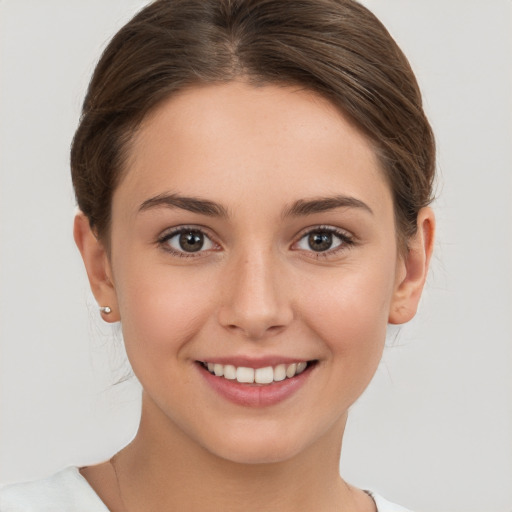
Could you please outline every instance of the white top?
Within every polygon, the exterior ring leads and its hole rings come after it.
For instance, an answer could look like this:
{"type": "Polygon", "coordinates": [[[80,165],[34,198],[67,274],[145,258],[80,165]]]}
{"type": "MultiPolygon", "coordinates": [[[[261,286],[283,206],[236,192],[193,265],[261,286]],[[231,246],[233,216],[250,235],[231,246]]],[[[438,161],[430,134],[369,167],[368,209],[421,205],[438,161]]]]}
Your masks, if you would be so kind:
{"type": "MultiPolygon", "coordinates": [[[[10,485],[0,489],[0,512],[110,512],[105,505],[76,467],[70,467],[48,478],[32,482],[10,485]]],[[[378,512],[409,512],[404,508],[393,504],[372,492],[367,491],[373,498],[377,506],[378,512]]]]}

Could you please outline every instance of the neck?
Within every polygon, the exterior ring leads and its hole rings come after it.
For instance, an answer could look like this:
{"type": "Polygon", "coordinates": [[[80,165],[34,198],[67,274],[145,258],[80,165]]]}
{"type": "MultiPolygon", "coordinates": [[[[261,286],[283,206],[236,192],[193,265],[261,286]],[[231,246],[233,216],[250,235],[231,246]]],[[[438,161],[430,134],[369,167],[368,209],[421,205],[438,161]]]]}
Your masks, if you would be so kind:
{"type": "Polygon", "coordinates": [[[210,510],[285,512],[308,510],[326,511],[355,510],[356,492],[339,477],[339,456],[346,417],[342,418],[333,428],[314,443],[296,455],[284,461],[253,464],[236,463],[217,456],[206,450],[188,437],[180,428],[167,418],[162,418],[152,403],[145,396],[140,427],[134,441],[117,455],[118,476],[123,500],[129,512],[141,510],[186,510],[192,512],[210,510]]]}

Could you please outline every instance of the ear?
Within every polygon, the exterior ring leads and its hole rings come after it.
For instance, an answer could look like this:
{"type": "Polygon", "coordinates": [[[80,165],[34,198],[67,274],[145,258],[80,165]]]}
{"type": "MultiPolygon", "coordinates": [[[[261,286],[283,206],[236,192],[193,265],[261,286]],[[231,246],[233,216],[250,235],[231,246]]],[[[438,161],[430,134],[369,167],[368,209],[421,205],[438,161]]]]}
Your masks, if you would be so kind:
{"type": "Polygon", "coordinates": [[[109,307],[111,311],[108,314],[102,311],[102,318],[108,322],[115,322],[120,320],[119,310],[115,288],[113,283],[112,272],[109,258],[106,249],[102,243],[91,228],[88,218],[80,212],[75,216],[73,233],[75,242],[82,256],[86,269],[91,289],[96,300],[100,307],[109,307]]]}
{"type": "Polygon", "coordinates": [[[402,324],[412,319],[416,313],[427,275],[434,244],[435,226],[435,219],[433,211],[428,207],[420,210],[417,220],[417,233],[409,240],[407,253],[400,258],[397,271],[397,281],[390,309],[388,322],[392,324],[402,324]]]}

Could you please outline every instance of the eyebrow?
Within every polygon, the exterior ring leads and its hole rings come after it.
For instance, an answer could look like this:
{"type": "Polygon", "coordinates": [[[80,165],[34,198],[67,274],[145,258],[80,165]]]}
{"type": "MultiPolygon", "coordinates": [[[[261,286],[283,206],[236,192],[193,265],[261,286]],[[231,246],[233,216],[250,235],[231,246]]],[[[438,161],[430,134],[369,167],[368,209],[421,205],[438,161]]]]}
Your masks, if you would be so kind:
{"type": "Polygon", "coordinates": [[[333,210],[339,208],[352,208],[361,209],[366,211],[373,215],[372,209],[365,203],[357,198],[341,195],[335,195],[337,196],[316,198],[305,200],[298,200],[285,210],[283,216],[304,216],[333,210]]]}
{"type": "MultiPolygon", "coordinates": [[[[228,218],[228,212],[223,206],[215,202],[195,197],[182,196],[178,194],[168,194],[164,193],[151,198],[144,201],[139,208],[139,212],[150,210],[156,208],[177,208],[212,217],[228,218]]],[[[357,198],[341,195],[329,197],[325,197],[309,199],[302,199],[295,202],[283,212],[283,218],[294,216],[305,216],[333,210],[339,208],[355,208],[365,210],[373,215],[372,209],[365,203],[357,198]]]]}
{"type": "Polygon", "coordinates": [[[228,213],[226,209],[217,203],[207,200],[191,197],[183,196],[176,194],[166,194],[164,193],[151,198],[144,201],[139,208],[139,212],[147,211],[156,208],[177,208],[204,215],[214,217],[227,217],[228,213]]]}

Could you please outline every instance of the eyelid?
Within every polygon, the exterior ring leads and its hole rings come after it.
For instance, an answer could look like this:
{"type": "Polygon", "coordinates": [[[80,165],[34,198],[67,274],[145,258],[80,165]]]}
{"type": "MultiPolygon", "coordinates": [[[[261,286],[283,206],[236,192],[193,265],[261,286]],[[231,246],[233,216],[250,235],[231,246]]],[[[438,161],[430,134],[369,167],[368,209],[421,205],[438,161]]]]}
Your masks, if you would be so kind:
{"type": "MultiPolygon", "coordinates": [[[[178,257],[191,258],[196,258],[205,256],[212,251],[218,251],[223,248],[217,241],[215,235],[211,234],[211,230],[203,226],[190,224],[192,225],[181,225],[165,229],[156,239],[156,244],[162,248],[165,252],[178,257]],[[202,249],[196,252],[191,252],[176,250],[166,243],[170,239],[179,234],[188,231],[196,231],[201,233],[210,240],[214,247],[204,250],[202,249]]],[[[317,225],[304,228],[297,236],[295,242],[294,241],[290,249],[306,253],[310,257],[319,258],[332,256],[347,250],[356,244],[356,239],[354,235],[345,229],[330,225],[317,225]],[[307,236],[316,232],[326,232],[331,233],[340,239],[341,243],[334,248],[323,251],[308,250],[297,248],[297,244],[307,236]]]]}
{"type": "Polygon", "coordinates": [[[319,225],[315,226],[311,226],[302,230],[297,236],[296,240],[292,245],[292,249],[308,254],[309,257],[319,258],[333,256],[350,248],[356,244],[355,236],[346,230],[330,225],[319,225]],[[300,249],[301,248],[294,249],[295,246],[307,236],[308,236],[316,232],[328,232],[338,237],[342,241],[339,245],[331,249],[324,251],[319,251],[300,249]]]}
{"type": "Polygon", "coordinates": [[[199,225],[181,225],[165,229],[157,238],[156,243],[165,252],[178,257],[189,258],[196,258],[204,256],[211,251],[218,251],[221,247],[219,243],[215,240],[215,236],[211,234],[209,229],[199,225]],[[175,236],[185,232],[192,232],[190,231],[200,233],[211,242],[214,247],[212,248],[204,249],[194,252],[183,251],[172,248],[167,242],[175,236]]]}

